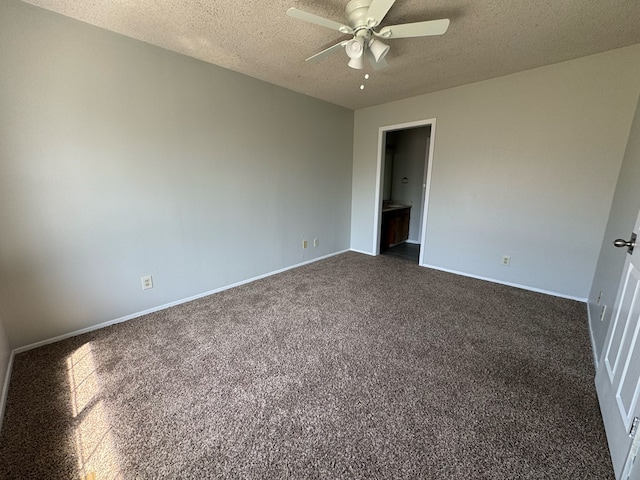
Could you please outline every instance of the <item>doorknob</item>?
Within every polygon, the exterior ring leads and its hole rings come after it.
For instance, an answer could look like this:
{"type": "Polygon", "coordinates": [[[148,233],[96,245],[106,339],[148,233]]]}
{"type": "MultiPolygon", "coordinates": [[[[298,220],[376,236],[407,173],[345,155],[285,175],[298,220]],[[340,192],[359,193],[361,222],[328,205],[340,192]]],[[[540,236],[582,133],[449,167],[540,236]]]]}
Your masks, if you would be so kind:
{"type": "Polygon", "coordinates": [[[623,239],[616,239],[613,243],[614,246],[619,248],[623,247],[627,247],[627,253],[632,254],[635,246],[637,237],[636,233],[632,233],[631,237],[629,241],[627,241],[623,239]]]}

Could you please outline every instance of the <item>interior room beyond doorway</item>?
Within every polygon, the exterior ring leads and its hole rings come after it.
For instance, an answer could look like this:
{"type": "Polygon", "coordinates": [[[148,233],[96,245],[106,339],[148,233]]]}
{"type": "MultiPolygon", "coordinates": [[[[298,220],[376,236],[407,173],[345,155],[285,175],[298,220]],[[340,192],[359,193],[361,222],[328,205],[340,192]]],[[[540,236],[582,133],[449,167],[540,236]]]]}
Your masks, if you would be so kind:
{"type": "Polygon", "coordinates": [[[431,132],[431,125],[416,127],[385,132],[383,149],[384,153],[382,200],[382,214],[380,230],[380,253],[392,255],[419,263],[420,248],[422,233],[423,210],[425,203],[427,162],[431,132]]]}

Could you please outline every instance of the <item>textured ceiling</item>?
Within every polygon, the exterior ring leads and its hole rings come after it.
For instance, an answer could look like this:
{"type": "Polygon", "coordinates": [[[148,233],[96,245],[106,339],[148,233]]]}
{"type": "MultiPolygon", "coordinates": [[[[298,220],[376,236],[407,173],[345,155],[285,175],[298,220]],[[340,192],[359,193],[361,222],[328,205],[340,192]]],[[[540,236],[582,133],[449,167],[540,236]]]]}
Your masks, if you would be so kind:
{"type": "Polygon", "coordinates": [[[91,24],[352,109],[358,109],[516,72],[633,44],[640,43],[640,0],[398,0],[383,21],[382,26],[443,18],[452,20],[449,29],[444,36],[388,40],[391,49],[386,58],[389,64],[386,69],[374,72],[369,68],[359,72],[348,67],[345,52],[339,52],[317,63],[306,63],[304,59],[348,37],[332,30],[297,20],[286,15],[288,7],[294,7],[344,23],[345,0],[85,0],[28,0],[33,4],[91,24]],[[359,89],[364,73],[372,74],[363,91],[359,89]]]}

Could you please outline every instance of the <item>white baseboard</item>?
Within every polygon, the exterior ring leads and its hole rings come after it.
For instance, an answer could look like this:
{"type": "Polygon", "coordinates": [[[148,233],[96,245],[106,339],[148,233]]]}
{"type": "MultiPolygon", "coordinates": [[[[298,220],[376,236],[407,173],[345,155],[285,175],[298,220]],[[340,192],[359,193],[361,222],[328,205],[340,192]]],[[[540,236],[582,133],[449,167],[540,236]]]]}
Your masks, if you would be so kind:
{"type": "Polygon", "coordinates": [[[17,354],[72,337],[136,318],[169,308],[217,293],[258,280],[331,257],[350,251],[347,249],[312,259],[244,280],[215,289],[145,310],[111,320],[95,325],[74,331],[51,338],[13,349],[12,355],[17,354]]]}
{"type": "Polygon", "coordinates": [[[599,362],[596,351],[595,339],[593,334],[592,325],[592,320],[591,311],[588,302],[587,303],[588,325],[589,334],[591,343],[592,353],[593,358],[594,366],[597,371],[599,362]]]}
{"type": "Polygon", "coordinates": [[[377,256],[373,253],[356,249],[351,248],[351,249],[348,250],[350,251],[370,256],[377,256]]]}
{"type": "Polygon", "coordinates": [[[8,394],[9,385],[15,353],[13,350],[10,354],[9,360],[4,378],[4,382],[2,388],[0,400],[0,430],[1,432],[3,422],[6,405],[6,402],[8,394]]]}
{"type": "Polygon", "coordinates": [[[582,298],[563,294],[556,292],[546,290],[519,284],[497,280],[492,278],[480,276],[454,270],[444,268],[428,264],[421,264],[421,266],[445,272],[486,281],[522,289],[534,292],[581,302],[583,303],[587,303],[587,298],[582,298]]]}
{"type": "Polygon", "coordinates": [[[410,244],[420,245],[420,242],[418,241],[408,239],[404,242],[410,244]]]}

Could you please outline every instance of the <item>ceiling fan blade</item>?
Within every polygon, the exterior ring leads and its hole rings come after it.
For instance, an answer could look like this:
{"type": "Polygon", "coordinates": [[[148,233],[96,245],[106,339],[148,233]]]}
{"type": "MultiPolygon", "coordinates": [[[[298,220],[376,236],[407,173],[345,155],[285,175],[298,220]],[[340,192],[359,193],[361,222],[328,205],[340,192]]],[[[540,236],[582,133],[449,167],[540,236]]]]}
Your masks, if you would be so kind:
{"type": "Polygon", "coordinates": [[[321,26],[340,31],[342,33],[349,34],[353,34],[353,29],[348,26],[332,20],[304,11],[292,7],[287,10],[287,15],[291,17],[311,23],[321,26]]]}
{"type": "Polygon", "coordinates": [[[395,0],[373,0],[370,5],[366,15],[367,21],[367,25],[370,29],[380,24],[388,12],[395,2],[395,0]]]}
{"type": "Polygon", "coordinates": [[[439,20],[435,20],[389,26],[383,28],[375,35],[385,38],[403,38],[427,36],[438,35],[442,35],[447,31],[450,21],[449,19],[441,19],[439,20]]]}
{"type": "Polygon", "coordinates": [[[348,42],[343,41],[328,48],[306,59],[307,62],[316,62],[338,50],[348,42]]]}
{"type": "Polygon", "coordinates": [[[370,64],[375,71],[378,71],[388,66],[388,64],[384,57],[379,60],[380,61],[376,61],[375,57],[372,52],[368,49],[366,51],[367,60],[368,59],[370,64]]]}

